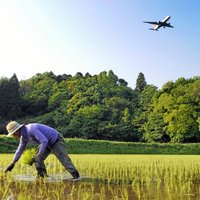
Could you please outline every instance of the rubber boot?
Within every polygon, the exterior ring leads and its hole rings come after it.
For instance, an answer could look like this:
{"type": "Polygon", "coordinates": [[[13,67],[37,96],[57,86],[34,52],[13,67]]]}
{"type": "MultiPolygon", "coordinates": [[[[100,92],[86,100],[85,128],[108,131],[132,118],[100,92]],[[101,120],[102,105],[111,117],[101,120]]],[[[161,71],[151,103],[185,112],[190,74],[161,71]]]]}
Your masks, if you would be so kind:
{"type": "Polygon", "coordinates": [[[48,177],[46,169],[38,169],[37,172],[37,177],[40,178],[48,177]]]}
{"type": "Polygon", "coordinates": [[[71,173],[72,177],[73,175],[73,180],[75,181],[79,181],[81,179],[78,171],[71,173]]]}

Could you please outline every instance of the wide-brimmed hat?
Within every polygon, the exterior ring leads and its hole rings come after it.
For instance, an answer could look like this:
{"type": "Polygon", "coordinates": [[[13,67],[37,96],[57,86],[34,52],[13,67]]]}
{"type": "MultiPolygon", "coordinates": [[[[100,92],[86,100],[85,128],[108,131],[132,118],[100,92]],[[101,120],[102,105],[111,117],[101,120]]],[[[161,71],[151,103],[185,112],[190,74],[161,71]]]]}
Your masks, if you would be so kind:
{"type": "Polygon", "coordinates": [[[8,132],[8,133],[7,137],[11,137],[14,133],[22,127],[24,126],[24,124],[20,124],[15,121],[12,121],[7,124],[6,128],[8,132]]]}

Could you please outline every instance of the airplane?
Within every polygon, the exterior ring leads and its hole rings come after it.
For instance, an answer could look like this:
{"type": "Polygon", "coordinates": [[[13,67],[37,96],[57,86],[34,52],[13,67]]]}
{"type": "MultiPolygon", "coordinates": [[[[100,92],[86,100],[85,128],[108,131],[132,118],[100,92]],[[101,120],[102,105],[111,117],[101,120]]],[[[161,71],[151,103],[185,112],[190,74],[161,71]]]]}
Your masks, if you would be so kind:
{"type": "Polygon", "coordinates": [[[159,28],[163,27],[164,29],[166,27],[175,28],[169,23],[166,22],[172,17],[170,16],[166,16],[162,21],[157,22],[145,21],[142,22],[146,23],[153,24],[152,28],[149,28],[149,30],[158,31],[159,28]]]}

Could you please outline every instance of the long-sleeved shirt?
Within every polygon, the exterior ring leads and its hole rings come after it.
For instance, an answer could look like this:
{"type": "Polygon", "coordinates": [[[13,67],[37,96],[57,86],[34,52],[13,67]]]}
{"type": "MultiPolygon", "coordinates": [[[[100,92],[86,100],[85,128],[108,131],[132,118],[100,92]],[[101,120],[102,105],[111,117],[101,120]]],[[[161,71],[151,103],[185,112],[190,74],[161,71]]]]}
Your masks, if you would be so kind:
{"type": "Polygon", "coordinates": [[[13,159],[13,163],[15,163],[18,161],[26,147],[28,143],[34,144],[40,144],[40,146],[39,150],[37,154],[38,155],[42,154],[45,150],[48,145],[50,147],[57,141],[58,137],[58,131],[46,125],[36,123],[32,123],[24,126],[20,129],[20,142],[18,147],[16,151],[13,159]]]}

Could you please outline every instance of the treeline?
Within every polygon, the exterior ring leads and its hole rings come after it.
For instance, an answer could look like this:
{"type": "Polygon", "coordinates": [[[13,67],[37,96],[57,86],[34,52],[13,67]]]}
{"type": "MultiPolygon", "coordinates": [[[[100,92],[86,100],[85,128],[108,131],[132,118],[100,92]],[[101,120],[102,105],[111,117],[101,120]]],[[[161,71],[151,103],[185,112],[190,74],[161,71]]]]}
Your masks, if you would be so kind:
{"type": "Polygon", "coordinates": [[[108,72],[104,71],[97,75],[94,75],[78,73],[74,76],[64,74],[57,76],[51,72],[47,72],[42,74],[37,74],[30,79],[19,81],[15,73],[10,79],[4,77],[0,78],[0,133],[6,133],[5,126],[11,120],[16,120],[21,123],[28,123],[35,122],[47,124],[57,129],[66,137],[74,137],[90,139],[125,141],[144,142],[200,142],[200,78],[199,76],[188,79],[180,78],[174,82],[170,81],[165,84],[160,90],[155,86],[147,84],[143,73],[139,73],[134,90],[130,88],[125,80],[118,78],[111,70],[108,72]]]}

